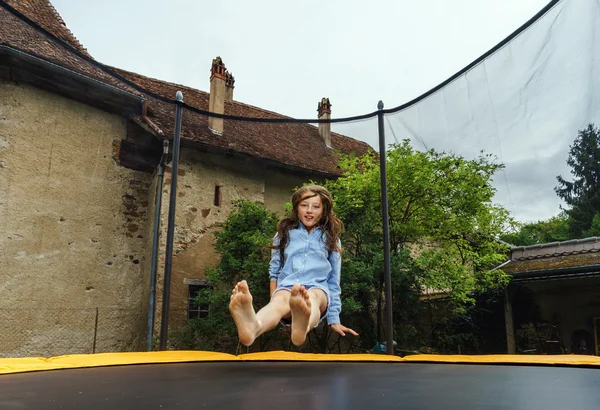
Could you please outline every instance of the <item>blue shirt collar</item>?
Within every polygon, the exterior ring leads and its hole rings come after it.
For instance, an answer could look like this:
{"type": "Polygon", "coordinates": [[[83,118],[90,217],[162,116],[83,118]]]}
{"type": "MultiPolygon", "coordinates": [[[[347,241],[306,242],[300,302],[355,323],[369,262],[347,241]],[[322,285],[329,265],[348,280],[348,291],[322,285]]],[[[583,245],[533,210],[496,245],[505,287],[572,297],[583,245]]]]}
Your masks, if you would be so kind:
{"type": "MultiPolygon", "coordinates": [[[[308,233],[306,234],[309,234],[308,231],[304,225],[301,221],[299,221],[297,229],[303,230],[303,231],[308,233]]],[[[318,230],[322,230],[322,229],[320,225],[316,227],[312,230],[314,231],[318,230]]],[[[311,232],[312,234],[312,231],[311,232]]]]}

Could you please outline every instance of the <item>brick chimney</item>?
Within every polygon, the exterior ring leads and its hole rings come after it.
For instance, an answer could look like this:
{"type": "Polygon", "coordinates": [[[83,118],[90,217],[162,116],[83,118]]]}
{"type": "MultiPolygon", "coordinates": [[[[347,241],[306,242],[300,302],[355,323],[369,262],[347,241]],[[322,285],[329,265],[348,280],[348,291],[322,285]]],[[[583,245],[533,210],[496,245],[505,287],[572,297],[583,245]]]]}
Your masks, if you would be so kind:
{"type": "MultiPolygon", "coordinates": [[[[224,114],[225,101],[233,101],[233,92],[235,80],[232,74],[228,72],[221,57],[217,57],[212,61],[210,81],[209,111],[215,113],[224,114]]],[[[222,134],[224,120],[220,118],[208,117],[208,127],[215,132],[222,134]]]]}
{"type": "MultiPolygon", "coordinates": [[[[331,120],[331,104],[328,98],[322,98],[318,105],[318,119],[324,119],[331,120]]],[[[328,148],[332,148],[331,143],[331,123],[319,123],[318,128],[319,134],[325,143],[328,148]]]]}

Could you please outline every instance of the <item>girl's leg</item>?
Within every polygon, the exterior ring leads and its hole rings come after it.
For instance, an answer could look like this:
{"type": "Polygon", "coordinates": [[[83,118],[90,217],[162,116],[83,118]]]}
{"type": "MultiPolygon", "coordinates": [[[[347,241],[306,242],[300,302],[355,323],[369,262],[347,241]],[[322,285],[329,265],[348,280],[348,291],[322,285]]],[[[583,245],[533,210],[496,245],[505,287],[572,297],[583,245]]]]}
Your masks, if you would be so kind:
{"type": "Polygon", "coordinates": [[[250,346],[259,335],[275,327],[282,318],[290,313],[289,302],[289,292],[285,291],[278,292],[272,297],[270,302],[257,313],[255,313],[252,303],[252,296],[250,293],[247,282],[245,280],[238,283],[233,290],[231,295],[229,308],[237,328],[240,341],[243,345],[250,346]]]}
{"type": "Polygon", "coordinates": [[[320,289],[312,289],[308,290],[303,286],[299,285],[295,285],[292,289],[289,303],[292,317],[292,333],[291,338],[294,345],[299,346],[303,344],[309,331],[316,327],[322,314],[327,309],[327,295],[320,289]]]}
{"type": "Polygon", "coordinates": [[[289,317],[290,313],[290,306],[289,302],[290,298],[290,292],[286,290],[282,290],[275,293],[272,297],[269,303],[257,312],[256,316],[261,328],[259,332],[259,335],[264,333],[276,327],[284,317],[289,317]]]}

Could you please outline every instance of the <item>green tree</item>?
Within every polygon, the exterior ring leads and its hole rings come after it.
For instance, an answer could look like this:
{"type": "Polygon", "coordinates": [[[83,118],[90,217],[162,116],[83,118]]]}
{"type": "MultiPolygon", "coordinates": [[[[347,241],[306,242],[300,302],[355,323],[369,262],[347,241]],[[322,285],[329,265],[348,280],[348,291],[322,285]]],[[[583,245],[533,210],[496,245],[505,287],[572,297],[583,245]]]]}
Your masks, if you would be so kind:
{"type": "MultiPolygon", "coordinates": [[[[220,257],[219,265],[215,268],[206,268],[206,276],[208,283],[212,285],[212,290],[200,294],[197,299],[198,303],[208,303],[211,311],[207,317],[190,320],[182,331],[176,333],[173,338],[176,348],[183,349],[188,348],[235,353],[238,348],[237,331],[228,309],[230,294],[235,284],[242,279],[246,279],[252,292],[254,306],[262,307],[270,300],[269,289],[269,260],[264,247],[270,243],[276,231],[277,215],[269,210],[263,205],[248,201],[236,201],[231,212],[219,231],[215,232],[216,239],[215,248],[220,257]]],[[[259,350],[265,350],[282,339],[279,332],[272,332],[262,336],[253,347],[259,350]]]]}
{"type": "Polygon", "coordinates": [[[542,220],[533,223],[519,224],[515,224],[515,231],[503,234],[500,238],[506,242],[516,246],[524,246],[561,241],[572,239],[569,227],[569,218],[566,213],[562,213],[557,216],[552,217],[547,220],[542,220]]]}
{"type": "MultiPolygon", "coordinates": [[[[182,330],[175,333],[172,339],[176,349],[196,349],[236,353],[239,349],[237,331],[228,309],[231,291],[235,284],[242,279],[247,280],[253,296],[253,304],[257,310],[267,304],[270,298],[269,291],[269,265],[270,253],[264,247],[271,243],[276,230],[277,215],[267,210],[262,204],[246,201],[235,201],[233,210],[216,234],[215,248],[220,257],[219,266],[206,269],[206,278],[213,288],[198,295],[196,303],[211,305],[208,317],[191,319],[182,330]]],[[[351,269],[342,268],[343,316],[347,318],[361,313],[361,301],[365,303],[370,294],[368,281],[364,277],[370,268],[345,260],[344,265],[350,264],[351,269]],[[348,272],[354,273],[348,277],[348,272]]],[[[345,353],[355,349],[355,339],[347,338],[343,340],[324,323],[309,334],[308,343],[299,350],[311,352],[332,352],[345,353]]],[[[252,345],[251,349],[261,351],[291,349],[289,328],[278,327],[272,331],[265,333],[252,345]]],[[[362,314],[363,322],[371,324],[373,318],[362,314]]],[[[291,204],[286,204],[285,209],[289,212],[291,204]]]]}
{"type": "MultiPolygon", "coordinates": [[[[505,257],[505,247],[495,240],[509,220],[508,212],[491,201],[495,191],[490,178],[503,166],[492,162],[491,156],[482,156],[472,161],[458,156],[434,151],[420,152],[413,149],[407,140],[389,150],[387,159],[390,229],[390,246],[392,254],[392,274],[395,288],[394,305],[396,316],[396,338],[401,337],[409,330],[404,320],[414,314],[423,291],[443,293],[449,302],[448,309],[460,313],[472,300],[472,291],[504,287],[508,277],[498,270],[493,270],[505,257]]],[[[339,162],[345,174],[340,179],[326,183],[335,198],[337,212],[346,224],[344,245],[353,263],[368,268],[363,274],[371,283],[370,295],[354,302],[362,305],[361,313],[366,314],[374,300],[377,318],[381,318],[383,303],[381,296],[383,289],[382,249],[381,242],[382,235],[379,167],[374,157],[345,157],[339,162]]],[[[346,269],[353,269],[348,261],[346,269]]]]}
{"type": "Polygon", "coordinates": [[[587,237],[600,236],[600,214],[595,214],[592,220],[592,222],[590,228],[584,231],[583,231],[582,237],[587,237]]]}
{"type": "MultiPolygon", "coordinates": [[[[395,340],[403,346],[417,346],[437,340],[447,346],[464,344],[469,338],[469,331],[455,341],[441,330],[453,328],[448,323],[467,323],[466,313],[472,304],[475,293],[504,287],[507,277],[501,271],[491,269],[503,261],[505,248],[495,239],[509,220],[508,213],[491,201],[495,191],[491,185],[491,176],[501,167],[486,156],[472,160],[434,151],[420,152],[412,149],[407,140],[392,149],[388,155],[388,186],[390,202],[390,233],[393,304],[395,340]],[[425,293],[436,298],[443,297],[443,306],[457,318],[449,322],[448,317],[429,310],[440,326],[434,339],[434,327],[425,337],[413,322],[415,315],[425,307],[434,305],[421,303],[425,293]]],[[[309,334],[309,343],[302,350],[321,352],[342,352],[371,349],[376,341],[385,340],[383,321],[383,269],[381,207],[378,160],[372,156],[343,156],[339,162],[345,174],[340,178],[326,183],[336,202],[336,211],[345,223],[346,229],[342,241],[344,247],[341,284],[342,290],[342,321],[361,333],[359,340],[350,337],[340,338],[323,325],[309,334]]],[[[271,241],[275,231],[276,217],[261,205],[238,201],[217,235],[216,248],[222,259],[217,268],[207,270],[207,277],[214,289],[199,296],[198,302],[210,302],[211,311],[208,317],[192,320],[178,336],[178,348],[194,348],[232,352],[238,347],[236,331],[228,311],[229,295],[234,284],[241,279],[248,279],[257,308],[268,302],[268,260],[262,248],[271,241]]],[[[253,347],[258,350],[290,348],[288,331],[280,327],[261,337],[253,347]]]]}
{"type": "Polygon", "coordinates": [[[556,176],[560,185],[554,188],[558,196],[566,202],[567,206],[565,210],[570,219],[570,233],[575,238],[581,238],[591,227],[595,216],[600,213],[600,129],[596,128],[593,124],[589,124],[585,129],[579,131],[575,141],[570,147],[567,163],[571,168],[571,172],[574,181],[568,181],[561,176],[556,176]]]}

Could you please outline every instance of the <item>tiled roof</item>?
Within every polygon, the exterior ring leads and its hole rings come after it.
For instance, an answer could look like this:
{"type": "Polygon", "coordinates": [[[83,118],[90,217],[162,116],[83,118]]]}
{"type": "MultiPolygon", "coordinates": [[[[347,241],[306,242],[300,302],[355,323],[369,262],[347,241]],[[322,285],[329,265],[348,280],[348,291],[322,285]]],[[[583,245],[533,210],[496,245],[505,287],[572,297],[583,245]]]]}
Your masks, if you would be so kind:
{"type": "Polygon", "coordinates": [[[83,53],[89,56],[88,52],[67,27],[64,21],[58,12],[48,0],[3,0],[8,4],[26,16],[40,26],[58,38],[68,43],[83,53]]]}
{"type": "MultiPolygon", "coordinates": [[[[171,136],[174,130],[175,106],[150,95],[155,94],[174,101],[176,91],[183,91],[185,104],[201,110],[208,110],[209,93],[147,77],[101,64],[88,58],[85,50],[68,29],[50,2],[39,0],[16,1],[11,0],[6,2],[57,38],[67,43],[86,56],[80,56],[41,33],[29,24],[19,19],[0,7],[0,43],[39,57],[106,83],[134,93],[144,95],[148,101],[148,118],[163,131],[165,136],[171,136]],[[121,81],[118,77],[123,77],[126,81],[121,81]]],[[[209,148],[243,154],[264,160],[276,162],[295,169],[299,168],[327,174],[340,175],[334,151],[326,147],[315,126],[295,123],[281,124],[233,121],[225,120],[223,135],[217,135],[209,130],[207,117],[186,109],[183,118],[181,137],[184,145],[209,148]]],[[[225,114],[244,117],[287,118],[281,115],[234,101],[225,103],[225,114]]],[[[346,153],[364,154],[371,150],[369,144],[332,132],[332,145],[334,149],[346,153]]]]}
{"type": "Polygon", "coordinates": [[[600,237],[591,237],[587,238],[557,242],[518,247],[511,248],[511,260],[527,260],[547,258],[559,256],[564,256],[600,252],[600,237]]]}
{"type": "Polygon", "coordinates": [[[590,266],[600,264],[600,238],[596,237],[581,239],[522,247],[518,247],[511,249],[511,261],[502,269],[505,273],[514,274],[520,274],[529,272],[540,271],[559,270],[563,269],[590,266]]]}
{"type": "MultiPolygon", "coordinates": [[[[60,18],[54,8],[44,1],[10,1],[0,0],[0,45],[4,45],[50,62],[78,73],[133,93],[140,94],[130,87],[119,81],[113,76],[100,69],[101,64],[95,63],[88,57],[82,57],[57,42],[53,38],[67,37],[70,32],[58,22],[51,24],[47,21],[56,13],[56,18],[60,18]],[[26,23],[2,7],[3,2],[13,7],[33,21],[41,16],[46,16],[42,19],[46,21],[44,29],[53,29],[58,32],[50,32],[52,36],[48,36],[39,30],[26,23]]],[[[71,42],[67,42],[79,52],[84,53],[79,47],[75,47],[71,42]]],[[[76,41],[73,36],[72,40],[76,41]]]]}
{"type": "MultiPolygon", "coordinates": [[[[225,120],[223,135],[218,135],[209,130],[207,117],[191,111],[186,110],[183,115],[181,137],[189,144],[198,144],[222,150],[241,152],[258,158],[276,161],[287,165],[330,174],[339,174],[336,158],[319,135],[317,127],[308,124],[288,123],[263,123],[225,120]]],[[[185,104],[201,110],[208,111],[209,94],[199,90],[154,79],[114,68],[119,74],[146,89],[172,100],[178,90],[183,92],[185,104]]],[[[168,135],[174,130],[175,106],[149,97],[150,119],[168,135]]],[[[238,102],[225,102],[225,113],[234,116],[258,118],[288,118],[282,115],[238,102]]],[[[366,154],[370,148],[369,144],[332,132],[332,144],[333,148],[346,153],[366,154]]]]}
{"type": "Polygon", "coordinates": [[[513,261],[501,269],[506,273],[509,274],[521,273],[535,271],[550,270],[600,264],[600,253],[596,252],[597,253],[577,254],[571,255],[550,257],[542,259],[537,259],[517,261],[513,261]]]}

